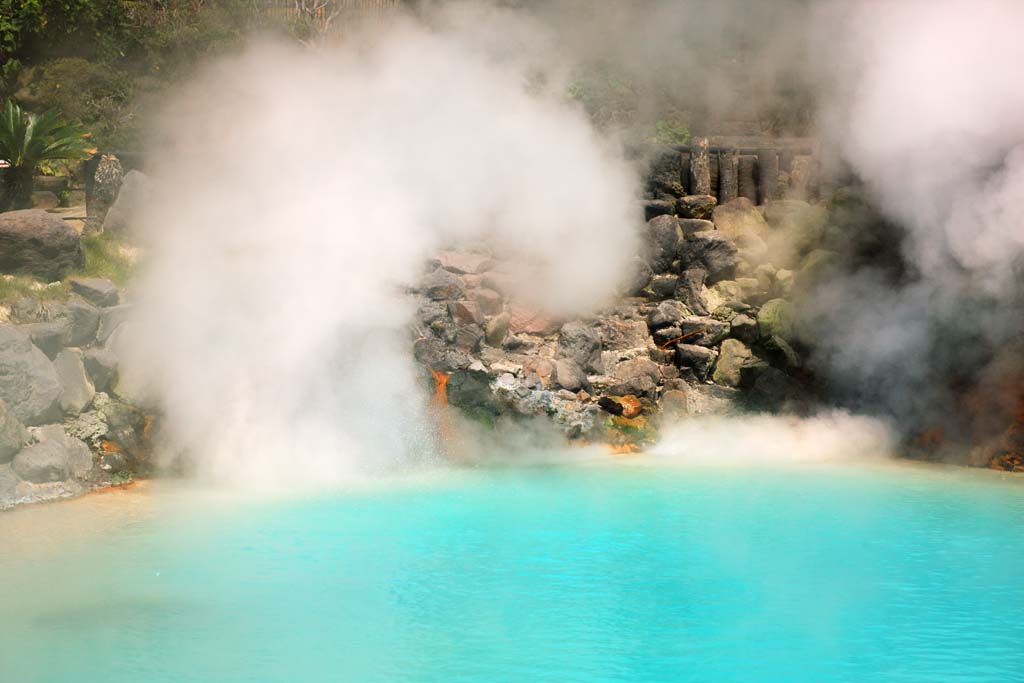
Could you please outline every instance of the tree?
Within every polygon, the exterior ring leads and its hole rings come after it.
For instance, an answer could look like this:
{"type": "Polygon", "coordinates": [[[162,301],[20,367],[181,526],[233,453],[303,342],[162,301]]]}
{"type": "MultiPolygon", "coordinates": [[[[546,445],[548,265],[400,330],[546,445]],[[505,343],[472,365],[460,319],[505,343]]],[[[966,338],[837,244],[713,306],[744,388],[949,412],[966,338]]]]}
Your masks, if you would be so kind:
{"type": "Polygon", "coordinates": [[[39,114],[27,112],[9,99],[0,114],[0,159],[10,164],[3,172],[2,184],[0,188],[0,210],[31,208],[32,179],[36,166],[41,162],[51,160],[71,160],[84,159],[89,152],[88,134],[79,124],[62,120],[55,109],[39,114]]]}

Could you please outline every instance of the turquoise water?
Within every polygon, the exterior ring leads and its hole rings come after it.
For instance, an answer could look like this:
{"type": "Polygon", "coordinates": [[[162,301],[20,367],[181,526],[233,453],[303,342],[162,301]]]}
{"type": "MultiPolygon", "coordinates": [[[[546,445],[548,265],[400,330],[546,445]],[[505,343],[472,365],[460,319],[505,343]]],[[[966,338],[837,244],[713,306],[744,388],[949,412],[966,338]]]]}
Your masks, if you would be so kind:
{"type": "MultiPolygon", "coordinates": [[[[245,500],[152,491],[153,509],[53,544],[43,553],[0,558],[0,682],[312,682],[913,681],[1024,681],[1024,481],[959,470],[837,466],[755,470],[610,466],[469,471],[303,499],[245,500]]],[[[73,502],[58,514],[81,515],[73,502]]]]}

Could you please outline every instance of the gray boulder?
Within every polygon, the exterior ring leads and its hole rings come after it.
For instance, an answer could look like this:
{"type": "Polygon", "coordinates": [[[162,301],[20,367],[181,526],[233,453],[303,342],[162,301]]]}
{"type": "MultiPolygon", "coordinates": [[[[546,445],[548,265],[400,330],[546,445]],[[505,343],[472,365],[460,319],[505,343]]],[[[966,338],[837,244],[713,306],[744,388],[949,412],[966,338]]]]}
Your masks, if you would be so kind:
{"type": "Polygon", "coordinates": [[[119,302],[119,294],[117,286],[111,280],[100,278],[80,278],[76,277],[67,279],[71,290],[89,302],[100,307],[116,306],[119,302]]]}
{"type": "Polygon", "coordinates": [[[26,333],[34,344],[49,358],[53,359],[63,347],[70,334],[70,324],[67,319],[48,322],[29,323],[18,327],[26,333]]]}
{"type": "Polygon", "coordinates": [[[731,324],[730,335],[735,338],[748,345],[756,342],[759,335],[759,331],[757,321],[750,316],[744,314],[740,314],[732,319],[731,324]]]}
{"type": "Polygon", "coordinates": [[[703,232],[715,229],[715,225],[712,221],[701,219],[680,219],[679,222],[680,229],[684,238],[688,238],[696,233],[703,232]]]}
{"type": "Polygon", "coordinates": [[[101,344],[105,343],[110,336],[119,325],[129,320],[132,310],[130,305],[124,304],[104,309],[101,311],[99,324],[96,333],[96,339],[101,344]]]}
{"type": "Polygon", "coordinates": [[[116,195],[115,199],[102,220],[102,231],[122,235],[130,234],[133,230],[143,208],[149,201],[153,193],[152,183],[148,177],[135,169],[125,174],[116,195]]]}
{"type": "Polygon", "coordinates": [[[72,226],[56,215],[40,210],[24,210],[0,213],[0,272],[29,275],[48,281],[61,280],[70,271],[84,266],[84,254],[79,236],[72,226]]]}
{"type": "Polygon", "coordinates": [[[684,306],[679,301],[669,300],[660,303],[648,313],[647,324],[650,330],[654,331],[662,328],[676,326],[688,312],[684,306]]]}
{"type": "Polygon", "coordinates": [[[18,453],[12,462],[12,470],[23,480],[38,484],[80,478],[86,475],[92,467],[92,455],[85,443],[78,439],[67,435],[62,427],[57,424],[40,429],[37,434],[38,443],[28,446],[18,453]]]}
{"type": "Polygon", "coordinates": [[[464,290],[461,278],[443,268],[439,267],[422,279],[421,290],[425,296],[433,300],[457,299],[461,297],[464,290]]]}
{"type": "Polygon", "coordinates": [[[714,363],[717,355],[715,351],[709,348],[690,344],[678,343],[676,347],[676,363],[680,368],[689,369],[697,380],[704,381],[707,377],[714,363]]]}
{"type": "Polygon", "coordinates": [[[672,215],[675,210],[675,202],[667,200],[648,200],[643,202],[644,215],[646,221],[650,221],[653,217],[664,215],[672,215]]]}
{"type": "Polygon", "coordinates": [[[715,383],[733,387],[741,386],[741,372],[743,365],[752,358],[752,352],[747,346],[737,339],[727,339],[722,343],[713,376],[715,383]]]}
{"type": "Polygon", "coordinates": [[[66,341],[66,346],[81,347],[88,346],[95,340],[100,320],[100,312],[95,306],[78,297],[72,297],[67,304],[68,318],[70,327],[66,341]]]}
{"type": "Polygon", "coordinates": [[[662,300],[671,298],[675,295],[675,291],[678,284],[678,276],[670,275],[658,275],[653,278],[649,284],[649,289],[654,299],[658,300],[662,300]]]}
{"type": "Polygon", "coordinates": [[[30,438],[26,429],[6,404],[0,399],[0,464],[9,463],[18,452],[29,442],[30,438]]]}
{"type": "Polygon", "coordinates": [[[728,336],[730,327],[729,323],[709,317],[688,316],[681,320],[679,326],[687,344],[709,347],[715,346],[728,336]]]}
{"type": "Polygon", "coordinates": [[[95,394],[95,390],[87,375],[82,358],[82,352],[77,349],[64,349],[55,358],[54,363],[62,389],[59,400],[62,411],[66,414],[77,415],[83,411],[92,401],[95,394]]]}
{"type": "Polygon", "coordinates": [[[733,279],[738,261],[737,254],[738,250],[735,244],[725,235],[716,231],[695,233],[680,244],[679,257],[685,268],[702,267],[707,273],[706,283],[713,284],[722,280],[733,279]]]}
{"type": "Polygon", "coordinates": [[[489,320],[485,327],[485,339],[487,344],[494,347],[500,347],[504,341],[509,331],[511,316],[507,313],[502,313],[489,320]]]}
{"type": "Polygon", "coordinates": [[[574,361],[586,372],[601,373],[604,368],[601,355],[602,343],[600,332],[580,321],[574,321],[563,325],[559,334],[557,357],[570,359],[574,361]]]}
{"type": "Polygon", "coordinates": [[[679,199],[677,203],[677,213],[681,218],[688,219],[709,219],[712,215],[717,202],[714,196],[708,195],[688,195],[679,199]]]}
{"type": "Polygon", "coordinates": [[[616,365],[611,374],[617,382],[607,388],[610,395],[619,395],[654,396],[656,389],[662,378],[660,366],[648,358],[643,357],[621,362],[616,365]]]}
{"type": "Polygon", "coordinates": [[[93,385],[96,391],[106,391],[116,375],[118,364],[118,357],[111,350],[94,348],[84,351],[82,361],[89,380],[93,385]]]}
{"type": "Polygon", "coordinates": [[[554,374],[553,379],[560,387],[569,391],[575,392],[588,386],[586,375],[580,367],[574,360],[567,358],[555,360],[554,374]]]}
{"type": "Polygon", "coordinates": [[[626,296],[639,296],[651,281],[654,272],[650,265],[643,259],[639,257],[634,257],[628,267],[628,276],[622,287],[622,293],[626,296]]]}
{"type": "Polygon", "coordinates": [[[697,315],[705,315],[709,313],[707,302],[703,293],[708,271],[702,267],[692,267],[683,270],[677,282],[675,297],[690,310],[697,315]]]}
{"type": "Polygon", "coordinates": [[[59,419],[60,415],[59,399],[61,388],[55,367],[42,351],[33,344],[28,336],[12,325],[0,325],[0,397],[23,424],[35,425],[59,419]]]}
{"type": "Polygon", "coordinates": [[[757,319],[760,335],[764,337],[777,336],[787,340],[793,339],[794,333],[794,315],[791,304],[786,299],[772,299],[764,304],[758,314],[757,319]]]}
{"type": "Polygon", "coordinates": [[[676,256],[678,247],[680,228],[677,220],[674,216],[660,215],[648,221],[644,235],[645,239],[645,254],[647,261],[654,273],[663,273],[669,271],[676,256]]]}

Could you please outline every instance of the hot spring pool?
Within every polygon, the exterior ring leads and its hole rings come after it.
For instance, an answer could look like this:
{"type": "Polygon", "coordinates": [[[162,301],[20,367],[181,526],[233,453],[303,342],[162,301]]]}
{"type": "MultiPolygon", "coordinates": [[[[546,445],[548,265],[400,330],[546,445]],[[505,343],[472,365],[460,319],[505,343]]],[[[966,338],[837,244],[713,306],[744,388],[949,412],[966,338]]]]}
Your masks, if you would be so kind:
{"type": "Polygon", "coordinates": [[[466,471],[300,499],[225,499],[154,486],[148,492],[92,499],[0,515],[0,680],[5,683],[312,682],[883,681],[1024,681],[1024,480],[989,473],[900,466],[824,466],[777,469],[666,468],[634,465],[466,471]]]}

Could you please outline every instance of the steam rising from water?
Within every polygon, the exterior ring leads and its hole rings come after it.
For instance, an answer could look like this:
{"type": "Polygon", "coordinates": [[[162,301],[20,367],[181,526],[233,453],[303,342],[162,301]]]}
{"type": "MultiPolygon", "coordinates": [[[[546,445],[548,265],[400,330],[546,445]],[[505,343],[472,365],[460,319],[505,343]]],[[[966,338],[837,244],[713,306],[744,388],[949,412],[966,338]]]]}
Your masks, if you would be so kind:
{"type": "Polygon", "coordinates": [[[634,179],[631,168],[594,135],[583,115],[526,77],[528,62],[505,44],[481,39],[479,30],[496,39],[484,20],[471,32],[457,15],[430,28],[408,19],[342,47],[317,53],[264,44],[209,70],[167,113],[156,176],[162,192],[146,221],[152,257],[140,294],[146,358],[135,360],[166,411],[167,431],[176,446],[192,454],[203,476],[224,479],[331,481],[359,472],[430,457],[432,441],[410,355],[406,324],[412,314],[403,287],[420,276],[429,255],[449,243],[481,239],[530,264],[529,283],[550,310],[582,310],[611,296],[635,247],[634,179]]]}

